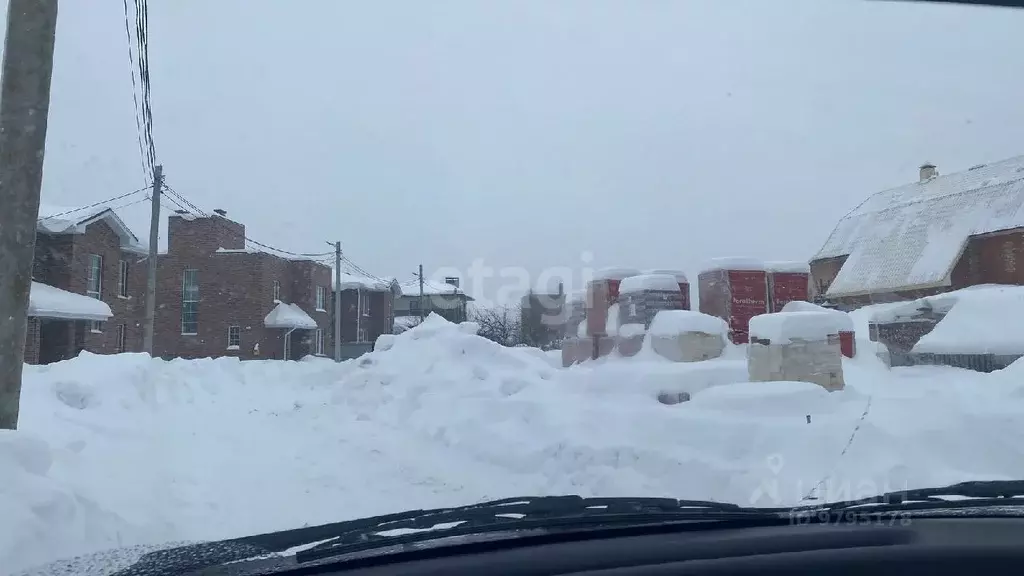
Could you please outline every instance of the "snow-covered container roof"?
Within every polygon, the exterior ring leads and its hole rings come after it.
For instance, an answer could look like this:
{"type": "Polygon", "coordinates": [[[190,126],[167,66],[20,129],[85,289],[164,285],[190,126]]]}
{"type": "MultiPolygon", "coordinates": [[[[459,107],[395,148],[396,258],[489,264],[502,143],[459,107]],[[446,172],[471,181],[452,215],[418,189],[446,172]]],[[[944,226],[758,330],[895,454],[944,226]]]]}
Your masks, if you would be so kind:
{"type": "Polygon", "coordinates": [[[878,192],[841,219],[814,259],[848,256],[827,293],[828,297],[846,296],[949,285],[951,272],[971,236],[1024,226],[1024,155],[878,192]]]}
{"type": "Polygon", "coordinates": [[[688,283],[688,279],[686,273],[680,270],[666,269],[654,269],[645,271],[644,274],[665,274],[673,276],[676,279],[677,283],[688,283]]]}
{"type": "Polygon", "coordinates": [[[290,303],[279,302],[264,319],[264,325],[268,328],[311,329],[315,329],[318,327],[316,322],[296,304],[290,303]]]}
{"type": "Polygon", "coordinates": [[[758,259],[742,257],[721,257],[710,259],[700,271],[707,272],[727,270],[748,271],[764,271],[766,268],[764,262],[758,259]]]}
{"type": "Polygon", "coordinates": [[[655,336],[675,336],[682,333],[695,332],[709,334],[727,335],[729,330],[727,323],[720,318],[699,312],[687,310],[663,310],[656,314],[650,326],[649,333],[655,336]]]}
{"type": "Polygon", "coordinates": [[[783,312],[764,314],[753,317],[749,323],[749,337],[768,341],[772,344],[786,344],[794,340],[818,341],[825,340],[831,335],[838,335],[838,329],[835,316],[831,313],[820,311],[800,311],[796,312],[783,312]]]}
{"type": "Polygon", "coordinates": [[[70,292],[45,284],[37,282],[31,282],[28,316],[32,317],[71,320],[81,320],[104,321],[109,320],[112,316],[111,308],[101,300],[70,292]]]}
{"type": "Polygon", "coordinates": [[[612,280],[622,280],[628,277],[641,274],[639,270],[630,268],[611,267],[607,267],[598,270],[594,273],[593,280],[595,281],[612,280]]]}
{"type": "Polygon", "coordinates": [[[853,332],[855,328],[854,322],[851,316],[847,313],[839,310],[829,309],[810,302],[802,301],[791,301],[784,305],[781,312],[785,313],[792,312],[819,312],[833,315],[837,331],[844,332],[853,332]]]}
{"type": "Polygon", "coordinates": [[[114,210],[106,206],[96,206],[79,208],[58,206],[49,204],[40,204],[37,223],[37,230],[47,234],[84,234],[86,226],[104,219],[119,237],[121,245],[130,248],[141,249],[140,241],[121,219],[114,210]]]}
{"type": "Polygon", "coordinates": [[[982,354],[1013,355],[1024,354],[1024,323],[1008,319],[1024,318],[1024,287],[1006,286],[999,289],[960,291],[954,304],[931,332],[922,337],[913,348],[914,352],[945,354],[982,354]]]}
{"type": "Polygon", "coordinates": [[[810,274],[810,266],[808,262],[800,261],[769,261],[765,263],[765,269],[770,272],[779,273],[799,273],[810,274]]]}
{"type": "Polygon", "coordinates": [[[676,277],[666,274],[641,274],[623,279],[620,284],[619,293],[623,294],[649,291],[674,292],[678,293],[680,290],[676,277]]]}

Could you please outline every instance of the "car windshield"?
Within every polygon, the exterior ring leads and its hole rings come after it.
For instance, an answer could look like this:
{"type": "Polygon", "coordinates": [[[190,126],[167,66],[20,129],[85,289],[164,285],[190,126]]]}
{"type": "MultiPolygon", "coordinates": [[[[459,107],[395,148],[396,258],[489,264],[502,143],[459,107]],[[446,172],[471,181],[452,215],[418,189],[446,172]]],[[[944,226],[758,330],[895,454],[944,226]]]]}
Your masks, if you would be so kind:
{"type": "Polygon", "coordinates": [[[68,1],[8,0],[0,111],[0,559],[0,574],[105,551],[223,540],[400,512],[542,496],[672,498],[779,510],[971,481],[1024,479],[1024,110],[1024,9],[927,2],[486,0],[416,2],[241,0],[68,1]]]}

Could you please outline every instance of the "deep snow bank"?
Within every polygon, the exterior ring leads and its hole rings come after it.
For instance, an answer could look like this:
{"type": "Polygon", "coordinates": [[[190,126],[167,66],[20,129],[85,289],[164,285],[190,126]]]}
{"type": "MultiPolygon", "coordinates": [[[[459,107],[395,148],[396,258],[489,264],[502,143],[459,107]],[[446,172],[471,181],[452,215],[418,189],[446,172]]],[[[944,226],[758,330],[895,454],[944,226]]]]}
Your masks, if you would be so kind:
{"type": "Polygon", "coordinates": [[[401,335],[381,340],[375,353],[338,365],[322,359],[297,362],[207,360],[163,362],[139,355],[99,356],[85,354],[70,362],[27,368],[20,431],[0,435],[0,573],[67,556],[116,546],[229,537],[413,508],[441,506],[523,494],[644,495],[713,499],[760,505],[793,505],[809,494],[825,499],[866,496],[881,490],[948,483],[970,478],[1024,478],[1023,362],[989,376],[938,366],[889,370],[869,356],[846,362],[847,390],[830,394],[815,385],[794,383],[746,383],[742,347],[730,347],[722,359],[690,364],[675,364],[642,352],[631,359],[609,358],[564,370],[555,368],[543,352],[503,348],[475,335],[473,324],[453,325],[435,317],[401,335]],[[666,407],[655,400],[659,391],[690,391],[692,401],[666,407]]]}

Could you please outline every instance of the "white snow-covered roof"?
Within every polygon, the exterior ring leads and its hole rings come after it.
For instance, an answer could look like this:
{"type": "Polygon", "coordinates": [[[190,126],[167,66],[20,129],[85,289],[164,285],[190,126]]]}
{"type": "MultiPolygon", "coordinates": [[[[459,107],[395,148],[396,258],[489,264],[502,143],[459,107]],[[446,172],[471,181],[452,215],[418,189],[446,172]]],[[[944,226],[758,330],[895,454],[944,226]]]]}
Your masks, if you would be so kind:
{"type": "Polygon", "coordinates": [[[726,322],[720,318],[699,312],[687,310],[664,310],[658,312],[653,319],[649,332],[655,336],[674,336],[689,332],[724,335],[728,334],[729,328],[726,322]]]}
{"type": "Polygon", "coordinates": [[[106,220],[108,224],[120,238],[121,245],[136,249],[141,247],[138,239],[116,213],[113,209],[106,206],[96,206],[84,208],[65,207],[47,204],[40,204],[37,223],[37,230],[49,234],[83,234],[88,225],[100,220],[106,220]]]}
{"type": "Polygon", "coordinates": [[[677,283],[688,283],[688,279],[684,271],[679,270],[667,269],[654,269],[645,271],[644,274],[665,274],[670,275],[676,278],[677,283]]]}
{"type": "Polygon", "coordinates": [[[796,312],[783,312],[764,314],[753,317],[749,323],[749,337],[768,341],[772,344],[785,344],[795,339],[806,340],[810,341],[827,339],[829,335],[837,335],[839,331],[836,318],[833,314],[822,311],[800,311],[796,312]]]}
{"type": "Polygon", "coordinates": [[[642,275],[631,276],[626,278],[621,281],[619,289],[620,294],[649,291],[674,292],[679,292],[680,290],[678,282],[675,276],[664,274],[640,274],[642,275]]]}
{"type": "Polygon", "coordinates": [[[62,319],[67,320],[83,320],[104,321],[108,320],[113,316],[111,310],[107,304],[100,300],[83,295],[70,292],[45,284],[37,282],[32,282],[30,293],[28,316],[32,317],[62,319]]]}
{"type": "Polygon", "coordinates": [[[835,320],[837,330],[843,332],[854,332],[854,322],[852,318],[848,313],[838,310],[825,308],[816,304],[809,302],[796,300],[789,302],[783,306],[781,312],[785,313],[792,312],[817,312],[831,314],[835,320]]]}
{"type": "Polygon", "coordinates": [[[264,320],[265,327],[270,328],[311,329],[315,329],[318,327],[316,322],[297,305],[292,303],[279,302],[270,313],[268,313],[264,320]]]}
{"type": "Polygon", "coordinates": [[[1011,355],[1024,354],[1024,323],[1007,320],[1024,317],[1024,286],[1003,286],[973,291],[961,290],[949,311],[928,334],[922,337],[913,348],[914,352],[949,354],[1000,354],[1011,355]]]}
{"type": "MultiPolygon", "coordinates": [[[[467,295],[462,289],[451,284],[429,280],[425,280],[423,286],[423,294],[431,296],[436,295],[467,295]]],[[[420,285],[418,280],[413,280],[401,284],[400,287],[403,295],[415,296],[419,295],[420,285]]]]}
{"type": "Polygon", "coordinates": [[[596,281],[609,280],[622,280],[628,277],[638,275],[642,272],[631,268],[607,267],[597,270],[592,279],[596,281]]]}
{"type": "Polygon", "coordinates": [[[950,285],[949,277],[966,244],[969,236],[1024,226],[1024,155],[876,193],[842,219],[813,259],[819,259],[849,255],[827,293],[828,297],[846,296],[950,285]]]}
{"type": "Polygon", "coordinates": [[[299,256],[267,251],[254,246],[246,246],[248,247],[237,249],[231,249],[220,247],[213,254],[227,255],[232,254],[262,254],[272,256],[284,260],[303,262],[316,262],[323,266],[327,266],[321,263],[313,257],[299,256]]]}
{"type": "MultiPolygon", "coordinates": [[[[351,274],[342,272],[340,290],[350,290],[350,289],[382,292],[397,291],[398,295],[402,293],[401,288],[396,279],[392,277],[377,278],[351,274]]],[[[339,287],[335,285],[334,273],[332,269],[332,284],[336,290],[339,287]]]]}
{"type": "Polygon", "coordinates": [[[779,273],[810,273],[810,267],[808,262],[800,261],[769,261],[765,263],[765,269],[770,272],[779,273]]]}
{"type": "Polygon", "coordinates": [[[766,269],[764,262],[758,259],[743,257],[720,257],[710,259],[702,269],[702,273],[705,272],[725,270],[752,271],[762,271],[766,269]]]}

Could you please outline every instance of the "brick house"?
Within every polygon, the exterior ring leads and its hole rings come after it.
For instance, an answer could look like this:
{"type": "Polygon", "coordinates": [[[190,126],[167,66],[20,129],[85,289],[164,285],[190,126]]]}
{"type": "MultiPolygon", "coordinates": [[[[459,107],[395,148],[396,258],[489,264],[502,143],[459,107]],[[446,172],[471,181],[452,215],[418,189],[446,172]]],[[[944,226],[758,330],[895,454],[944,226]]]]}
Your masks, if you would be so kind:
{"type": "Polygon", "coordinates": [[[24,359],[28,364],[46,364],[73,357],[82,349],[76,347],[81,344],[73,337],[77,334],[83,335],[92,323],[109,321],[112,316],[109,306],[100,300],[86,296],[69,292],[58,288],[37,282],[32,282],[30,291],[24,359]]]}
{"type": "Polygon", "coordinates": [[[138,240],[112,209],[102,207],[70,210],[42,205],[40,208],[33,265],[33,280],[47,286],[100,300],[110,308],[111,315],[107,321],[91,320],[87,322],[69,319],[37,317],[37,325],[30,324],[30,330],[39,330],[32,337],[38,339],[29,362],[47,363],[72,357],[82,350],[98,353],[110,353],[140,351],[142,344],[142,322],[144,315],[145,252],[138,240]]]}
{"type": "Polygon", "coordinates": [[[468,312],[468,302],[473,301],[459,286],[459,278],[445,278],[445,283],[426,280],[423,284],[423,299],[421,312],[420,285],[418,280],[405,283],[400,286],[401,294],[395,301],[395,318],[424,316],[434,312],[452,322],[459,323],[467,320],[468,312]]]}
{"type": "Polygon", "coordinates": [[[932,164],[921,165],[918,182],[874,194],[843,218],[810,263],[812,296],[815,300],[831,302],[848,309],[868,304],[909,300],[979,284],[1024,284],[1024,155],[990,164],[976,166],[961,172],[940,176],[932,164]]]}
{"type": "Polygon", "coordinates": [[[187,358],[231,356],[246,359],[298,359],[308,354],[328,355],[332,344],[330,317],[331,267],[307,259],[291,259],[246,247],[245,225],[228,219],[223,210],[207,217],[178,213],[168,219],[168,252],[159,256],[154,356],[187,358]]]}
{"type": "MultiPolygon", "coordinates": [[[[341,327],[341,340],[343,344],[355,343],[367,345],[372,349],[372,345],[381,334],[392,334],[394,323],[395,299],[401,295],[401,288],[395,278],[368,278],[342,273],[340,290],[335,290],[335,295],[340,295],[342,316],[341,327]]],[[[333,323],[333,307],[331,308],[331,318],[333,323]]]]}

